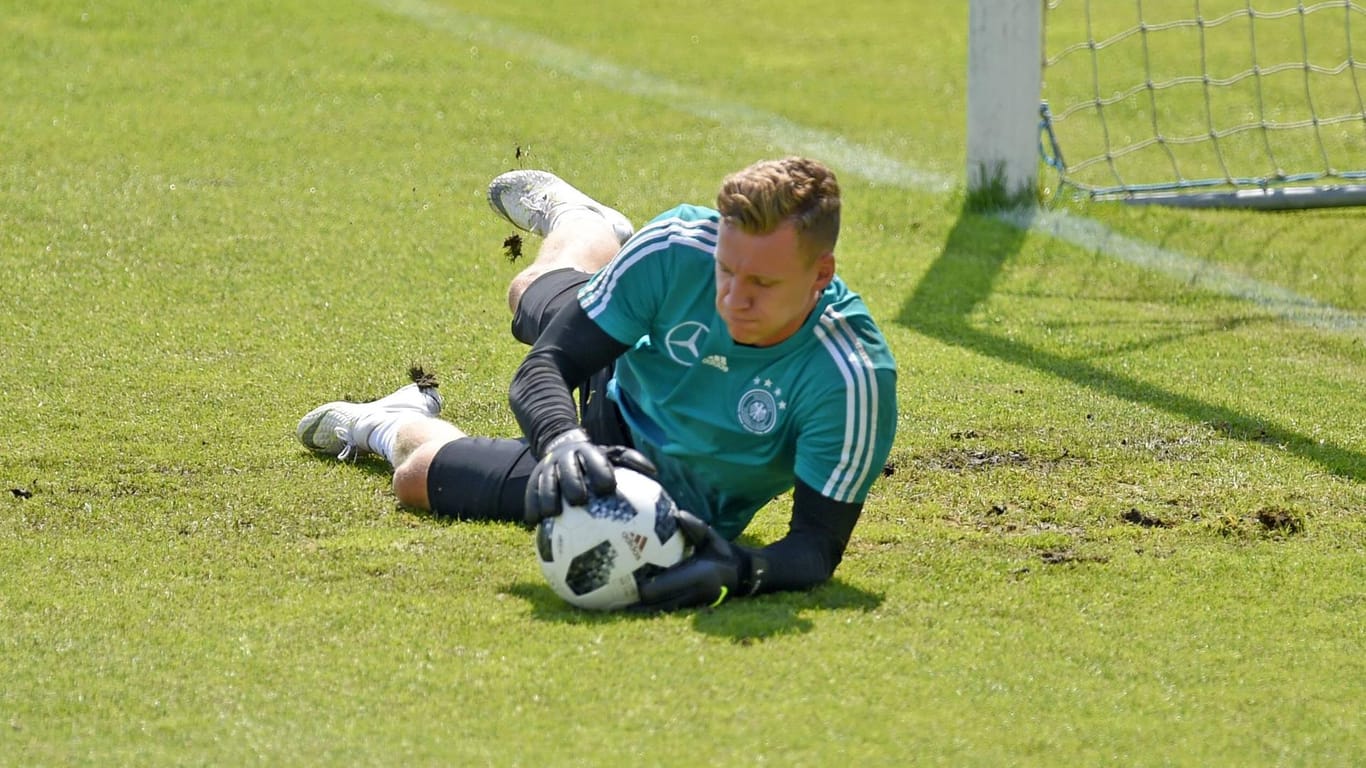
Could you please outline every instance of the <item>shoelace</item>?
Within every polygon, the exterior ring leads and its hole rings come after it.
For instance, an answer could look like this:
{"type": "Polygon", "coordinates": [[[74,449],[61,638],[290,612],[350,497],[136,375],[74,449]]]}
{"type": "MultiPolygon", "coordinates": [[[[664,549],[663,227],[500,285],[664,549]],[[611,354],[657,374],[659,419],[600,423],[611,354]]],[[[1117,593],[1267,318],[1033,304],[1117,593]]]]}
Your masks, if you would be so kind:
{"type": "Polygon", "coordinates": [[[356,444],[348,440],[347,437],[349,430],[341,426],[334,428],[334,434],[342,441],[343,445],[342,449],[338,454],[338,460],[345,461],[357,457],[359,452],[356,444]]]}
{"type": "Polygon", "coordinates": [[[543,192],[523,197],[520,201],[525,208],[532,213],[534,218],[539,218],[542,222],[541,227],[547,229],[549,225],[549,216],[551,207],[549,194],[543,192]]]}

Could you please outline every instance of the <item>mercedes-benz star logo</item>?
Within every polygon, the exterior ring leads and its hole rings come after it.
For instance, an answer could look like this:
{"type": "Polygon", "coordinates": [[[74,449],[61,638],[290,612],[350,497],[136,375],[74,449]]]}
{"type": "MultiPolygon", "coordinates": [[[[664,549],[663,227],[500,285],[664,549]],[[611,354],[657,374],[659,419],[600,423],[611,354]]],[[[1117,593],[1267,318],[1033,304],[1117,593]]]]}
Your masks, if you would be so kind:
{"type": "Polygon", "coordinates": [[[701,354],[702,343],[709,332],[708,326],[696,321],[686,321],[670,329],[665,337],[665,348],[668,354],[675,362],[686,367],[691,367],[699,361],[701,354]]]}

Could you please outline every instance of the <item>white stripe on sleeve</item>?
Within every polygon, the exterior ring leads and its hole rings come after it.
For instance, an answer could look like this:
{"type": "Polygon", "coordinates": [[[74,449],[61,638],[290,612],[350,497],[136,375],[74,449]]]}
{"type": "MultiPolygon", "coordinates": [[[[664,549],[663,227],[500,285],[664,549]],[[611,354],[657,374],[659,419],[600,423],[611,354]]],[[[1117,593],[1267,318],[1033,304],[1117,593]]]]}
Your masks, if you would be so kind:
{"type": "Polygon", "coordinates": [[[839,462],[822,489],[822,494],[841,502],[853,501],[857,491],[866,481],[871,470],[876,446],[876,430],[879,403],[878,386],[873,363],[845,317],[832,308],[826,308],[814,332],[830,355],[845,383],[845,431],[839,462]]]}

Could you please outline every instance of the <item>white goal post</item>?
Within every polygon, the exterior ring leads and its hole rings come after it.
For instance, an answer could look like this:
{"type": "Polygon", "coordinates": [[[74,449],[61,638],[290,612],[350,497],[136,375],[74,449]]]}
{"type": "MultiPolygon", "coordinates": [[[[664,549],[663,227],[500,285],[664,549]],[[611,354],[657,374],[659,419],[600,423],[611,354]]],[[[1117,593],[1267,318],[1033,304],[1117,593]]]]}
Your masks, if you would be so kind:
{"type": "Polygon", "coordinates": [[[971,0],[969,11],[968,96],[967,115],[967,183],[969,195],[985,193],[1010,202],[1033,201],[1036,197],[1039,162],[1038,123],[1042,82],[1043,8],[1042,0],[971,0]]]}
{"type": "Polygon", "coordinates": [[[1045,166],[1057,175],[1056,188],[1094,199],[1193,206],[1295,208],[1366,204],[1366,0],[970,0],[968,71],[968,194],[988,193],[1016,199],[1039,189],[1038,173],[1045,166]]]}

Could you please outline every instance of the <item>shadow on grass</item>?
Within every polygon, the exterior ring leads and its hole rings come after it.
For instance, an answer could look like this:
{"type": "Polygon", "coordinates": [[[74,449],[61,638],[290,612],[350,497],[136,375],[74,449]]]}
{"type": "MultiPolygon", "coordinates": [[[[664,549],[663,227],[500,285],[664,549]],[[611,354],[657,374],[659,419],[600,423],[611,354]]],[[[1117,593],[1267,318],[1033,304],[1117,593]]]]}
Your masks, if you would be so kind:
{"type": "MultiPolygon", "coordinates": [[[[685,611],[684,615],[690,615],[695,629],[702,633],[724,638],[739,644],[751,644],[775,637],[803,634],[813,629],[813,622],[806,614],[815,611],[850,610],[869,612],[881,606],[885,596],[847,584],[837,578],[809,592],[773,594],[729,602],[716,609],[704,608],[685,611]]],[[[652,620],[656,615],[625,611],[600,613],[577,609],[564,602],[545,583],[521,581],[507,586],[503,592],[526,601],[531,608],[532,618],[541,621],[575,624],[605,624],[652,620]]]]}
{"type": "Polygon", "coordinates": [[[343,464],[370,475],[393,477],[393,468],[381,457],[373,454],[365,453],[357,457],[342,460],[337,457],[320,452],[304,451],[301,455],[320,464],[333,465],[343,464]]]}
{"type": "Polygon", "coordinates": [[[1229,438],[1278,446],[1286,451],[1316,463],[1332,474],[1358,481],[1366,480],[1366,455],[1330,442],[1320,441],[1236,410],[1121,375],[1088,363],[980,330],[968,321],[975,308],[992,294],[993,287],[1006,261],[1020,251],[1026,231],[989,215],[964,208],[948,237],[942,251],[903,306],[896,320],[902,325],[936,339],[1005,362],[1031,368],[1114,397],[1150,406],[1182,418],[1208,425],[1229,438]]]}

